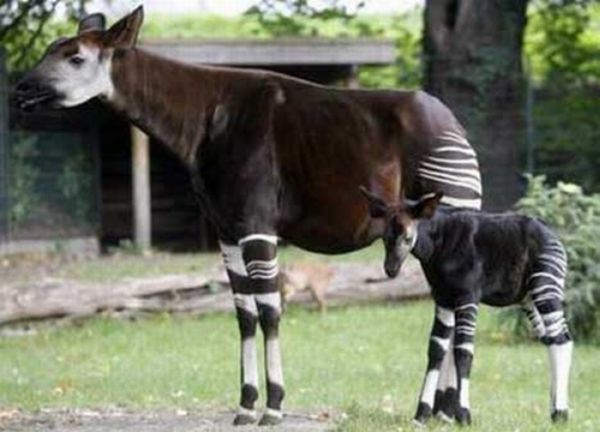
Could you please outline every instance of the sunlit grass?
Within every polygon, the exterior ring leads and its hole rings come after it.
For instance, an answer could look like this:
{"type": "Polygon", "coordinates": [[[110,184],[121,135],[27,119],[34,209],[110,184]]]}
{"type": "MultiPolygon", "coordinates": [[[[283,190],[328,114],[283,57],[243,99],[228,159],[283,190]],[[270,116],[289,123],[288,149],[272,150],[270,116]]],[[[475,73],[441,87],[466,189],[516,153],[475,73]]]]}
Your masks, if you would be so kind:
{"type": "MultiPolygon", "coordinates": [[[[0,339],[0,405],[30,410],[45,407],[124,405],[130,407],[234,408],[238,399],[238,328],[232,315],[214,314],[199,318],[162,316],[136,321],[92,320],[78,327],[42,330],[34,336],[0,339]]],[[[358,307],[334,309],[324,316],[300,309],[291,309],[284,320],[282,329],[287,392],[286,406],[288,410],[334,411],[343,430],[406,430],[413,413],[425,366],[425,355],[432,308],[428,301],[401,305],[358,307]]],[[[484,309],[481,314],[472,389],[475,430],[507,430],[536,431],[549,429],[547,355],[543,346],[514,343],[495,327],[496,314],[484,309]]],[[[573,415],[567,430],[600,430],[600,418],[595,410],[600,382],[600,350],[590,346],[577,346],[575,353],[572,392],[573,415]]]]}

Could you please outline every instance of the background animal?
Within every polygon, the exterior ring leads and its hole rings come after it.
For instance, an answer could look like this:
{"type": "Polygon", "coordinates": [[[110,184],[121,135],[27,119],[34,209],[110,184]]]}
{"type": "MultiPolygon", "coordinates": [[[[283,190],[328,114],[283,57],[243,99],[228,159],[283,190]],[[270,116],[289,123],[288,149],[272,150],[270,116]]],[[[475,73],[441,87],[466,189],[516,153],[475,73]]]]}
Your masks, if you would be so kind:
{"type": "Polygon", "coordinates": [[[325,312],[327,308],[325,294],[335,274],[334,270],[330,265],[326,264],[308,261],[298,261],[293,263],[287,264],[282,267],[280,277],[281,291],[283,295],[284,304],[287,304],[296,293],[308,290],[317,304],[320,312],[325,312]]]}

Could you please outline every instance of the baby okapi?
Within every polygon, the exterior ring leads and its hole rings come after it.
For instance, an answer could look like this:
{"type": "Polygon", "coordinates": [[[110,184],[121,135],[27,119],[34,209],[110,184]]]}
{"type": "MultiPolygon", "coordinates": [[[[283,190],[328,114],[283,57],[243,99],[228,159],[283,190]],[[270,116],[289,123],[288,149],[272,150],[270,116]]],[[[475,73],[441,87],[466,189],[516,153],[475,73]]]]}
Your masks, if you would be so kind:
{"type": "Polygon", "coordinates": [[[407,255],[411,253],[420,261],[431,288],[436,307],[429,345],[427,370],[414,422],[422,424],[431,417],[440,368],[445,354],[453,339],[457,378],[458,406],[453,415],[460,424],[469,424],[471,420],[469,400],[469,378],[473,355],[477,312],[479,302],[494,306],[521,304],[540,340],[548,346],[551,366],[551,418],[555,421],[568,419],[568,383],[573,345],[565,319],[563,308],[563,291],[567,265],[565,251],[557,235],[538,219],[510,213],[496,214],[438,206],[442,197],[440,193],[427,196],[416,202],[407,201],[390,204],[365,189],[361,188],[369,203],[370,214],[374,218],[381,218],[385,221],[383,236],[386,251],[385,270],[389,277],[395,277],[407,255]]]}

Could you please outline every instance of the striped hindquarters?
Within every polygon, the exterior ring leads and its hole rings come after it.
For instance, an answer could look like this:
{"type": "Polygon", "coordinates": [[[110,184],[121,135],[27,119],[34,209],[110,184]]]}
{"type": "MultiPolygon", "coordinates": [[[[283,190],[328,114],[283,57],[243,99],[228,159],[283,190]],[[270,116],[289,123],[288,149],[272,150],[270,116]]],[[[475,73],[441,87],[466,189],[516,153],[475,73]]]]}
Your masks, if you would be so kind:
{"type": "Polygon", "coordinates": [[[551,343],[561,343],[570,339],[564,314],[563,306],[564,296],[564,288],[567,269],[567,258],[563,244],[552,234],[544,239],[541,250],[536,260],[528,279],[528,287],[531,298],[544,323],[546,342],[551,343]]]}
{"type": "Polygon", "coordinates": [[[454,129],[448,129],[437,135],[433,140],[434,144],[430,149],[429,154],[425,155],[418,165],[417,174],[423,190],[428,192],[435,191],[445,193],[441,203],[456,207],[476,209],[481,209],[482,190],[479,166],[475,152],[466,138],[458,131],[454,129]]]}
{"type": "Polygon", "coordinates": [[[533,268],[532,272],[528,279],[531,295],[538,300],[555,300],[561,302],[564,300],[564,286],[567,268],[567,259],[565,251],[560,241],[556,239],[552,239],[545,242],[533,268]]]}

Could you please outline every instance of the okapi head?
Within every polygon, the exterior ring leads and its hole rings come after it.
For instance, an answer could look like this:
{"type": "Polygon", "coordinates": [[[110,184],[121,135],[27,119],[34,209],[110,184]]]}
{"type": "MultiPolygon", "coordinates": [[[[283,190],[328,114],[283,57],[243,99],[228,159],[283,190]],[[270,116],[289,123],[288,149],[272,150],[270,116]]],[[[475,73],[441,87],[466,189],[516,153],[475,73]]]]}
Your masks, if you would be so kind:
{"type": "Polygon", "coordinates": [[[58,108],[76,106],[96,97],[110,98],[114,90],[111,75],[111,64],[114,53],[120,50],[134,48],[143,20],[143,9],[141,5],[131,13],[117,22],[107,30],[105,26],[105,16],[99,13],[89,15],[80,21],[77,36],[59,39],[50,44],[41,60],[16,86],[14,100],[21,109],[30,109],[41,104],[58,108]]]}
{"type": "Polygon", "coordinates": [[[417,201],[407,200],[407,199],[394,203],[389,203],[371,192],[364,187],[360,187],[360,190],[367,200],[371,218],[384,218],[384,230],[382,236],[385,248],[384,270],[391,279],[397,276],[403,263],[413,248],[416,241],[417,229],[417,223],[419,219],[428,219],[434,216],[437,207],[443,195],[442,193],[429,194],[417,201]]]}

